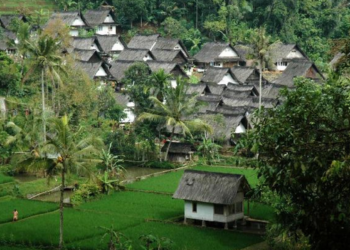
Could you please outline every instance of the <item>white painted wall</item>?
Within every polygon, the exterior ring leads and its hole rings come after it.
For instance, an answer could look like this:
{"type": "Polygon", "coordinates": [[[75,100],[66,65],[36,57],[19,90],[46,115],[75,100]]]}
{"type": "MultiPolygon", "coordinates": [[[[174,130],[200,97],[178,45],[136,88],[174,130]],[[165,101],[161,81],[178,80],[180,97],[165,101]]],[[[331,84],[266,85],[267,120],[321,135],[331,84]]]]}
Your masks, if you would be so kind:
{"type": "Polygon", "coordinates": [[[232,74],[227,73],[223,78],[218,84],[219,85],[224,85],[228,86],[227,85],[229,82],[234,84],[238,84],[233,78],[231,75],[232,74]]]}
{"type": "Polygon", "coordinates": [[[143,61],[152,61],[153,60],[151,56],[148,54],[143,58],[143,61]]]}
{"type": "Polygon", "coordinates": [[[77,37],[79,36],[79,31],[77,30],[70,30],[69,32],[70,36],[77,37]]]}
{"type": "Polygon", "coordinates": [[[232,57],[238,57],[237,53],[232,49],[232,48],[228,47],[222,51],[219,55],[219,58],[232,57]]]}
{"type": "Polygon", "coordinates": [[[205,203],[197,203],[197,211],[196,213],[192,212],[192,202],[190,201],[185,201],[185,218],[201,220],[209,221],[213,221],[214,217],[214,208],[213,204],[205,203]]]}
{"type": "Polygon", "coordinates": [[[97,43],[95,43],[91,45],[91,49],[93,50],[97,50],[95,51],[100,52],[96,44],[97,43]]]}
{"type": "Polygon", "coordinates": [[[116,35],[116,26],[114,25],[102,25],[97,27],[96,34],[103,35],[116,35]]]}
{"type": "Polygon", "coordinates": [[[287,62],[277,62],[276,67],[277,70],[279,71],[283,71],[287,68],[288,64],[287,62]]]}
{"type": "Polygon", "coordinates": [[[83,20],[79,17],[76,17],[72,24],[70,25],[73,26],[85,26],[85,24],[83,20]]]}
{"type": "Polygon", "coordinates": [[[171,85],[172,88],[176,88],[177,86],[177,81],[176,80],[172,80],[170,81],[171,85]]]}
{"type": "Polygon", "coordinates": [[[101,66],[95,76],[96,77],[102,77],[107,76],[107,74],[105,70],[104,70],[102,66],[101,66]]]}
{"type": "Polygon", "coordinates": [[[287,58],[304,58],[304,57],[300,51],[296,49],[293,49],[287,56],[287,58]]]}
{"type": "Polygon", "coordinates": [[[234,134],[235,133],[245,133],[246,132],[246,128],[244,127],[242,123],[240,123],[235,130],[234,134]]]}
{"type": "Polygon", "coordinates": [[[114,23],[114,21],[111,15],[108,14],[105,19],[104,22],[105,23],[114,23]]]}
{"type": "Polygon", "coordinates": [[[112,51],[123,51],[124,49],[124,47],[122,43],[121,43],[118,39],[114,45],[113,44],[112,51]]]}
{"type": "Polygon", "coordinates": [[[136,117],[133,111],[133,109],[135,106],[134,102],[130,102],[127,104],[127,108],[124,109],[124,113],[126,113],[127,117],[122,119],[121,118],[121,123],[133,123],[135,121],[135,117],[136,117]]]}
{"type": "Polygon", "coordinates": [[[221,62],[212,62],[211,61],[210,66],[215,67],[223,68],[221,67],[223,67],[223,63],[221,62]]]}

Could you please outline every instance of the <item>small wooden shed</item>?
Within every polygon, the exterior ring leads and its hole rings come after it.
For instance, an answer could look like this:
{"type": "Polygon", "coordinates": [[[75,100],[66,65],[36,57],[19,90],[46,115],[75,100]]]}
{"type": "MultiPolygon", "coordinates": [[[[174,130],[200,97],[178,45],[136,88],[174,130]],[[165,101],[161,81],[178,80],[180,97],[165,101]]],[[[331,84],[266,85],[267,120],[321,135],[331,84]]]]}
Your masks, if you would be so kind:
{"type": "Polygon", "coordinates": [[[205,226],[207,221],[212,222],[219,222],[225,224],[225,229],[228,229],[229,223],[235,222],[244,218],[244,199],[245,193],[251,189],[244,175],[210,172],[190,170],[186,170],[181,179],[178,187],[172,198],[181,199],[185,201],[184,215],[186,224],[187,219],[199,220],[202,221],[202,225],[205,226]]]}
{"type": "MultiPolygon", "coordinates": [[[[176,162],[180,163],[188,161],[190,161],[192,158],[193,151],[192,150],[192,145],[188,143],[174,142],[172,142],[170,146],[168,156],[168,160],[171,162],[176,162]]],[[[169,141],[167,141],[164,145],[161,150],[162,152],[166,152],[167,149],[169,144],[169,141]]]]}

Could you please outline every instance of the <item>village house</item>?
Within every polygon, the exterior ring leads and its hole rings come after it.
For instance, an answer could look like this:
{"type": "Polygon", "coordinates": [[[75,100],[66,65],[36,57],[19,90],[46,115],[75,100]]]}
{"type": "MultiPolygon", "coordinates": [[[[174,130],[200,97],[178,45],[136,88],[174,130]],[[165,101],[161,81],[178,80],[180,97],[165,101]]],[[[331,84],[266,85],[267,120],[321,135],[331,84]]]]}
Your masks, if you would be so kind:
{"type": "Polygon", "coordinates": [[[123,124],[128,123],[132,123],[135,121],[136,115],[134,114],[134,110],[135,104],[131,99],[126,93],[119,92],[115,92],[117,93],[114,93],[114,96],[117,104],[124,108],[123,112],[126,114],[126,117],[121,119],[120,122],[121,123],[123,124]]]}
{"type": "Polygon", "coordinates": [[[102,48],[102,50],[106,55],[107,60],[112,61],[114,61],[123,50],[127,48],[127,47],[124,41],[120,35],[96,35],[97,40],[98,40],[100,45],[102,48]]]}
{"type": "Polygon", "coordinates": [[[126,48],[128,49],[124,49],[119,55],[117,60],[120,61],[132,61],[136,62],[141,61],[148,61],[155,60],[155,57],[152,52],[146,49],[132,49],[126,48]]]}
{"type": "Polygon", "coordinates": [[[68,50],[68,51],[73,49],[88,50],[95,50],[95,51],[103,53],[103,50],[101,45],[98,40],[95,36],[91,37],[86,37],[88,38],[82,37],[73,37],[71,46],[73,47],[69,49],[68,50]]]}
{"type": "Polygon", "coordinates": [[[317,67],[312,62],[308,61],[291,61],[281,75],[274,81],[273,82],[275,85],[279,85],[288,87],[292,88],[295,87],[294,82],[294,78],[297,77],[303,77],[311,79],[316,81],[320,81],[325,79],[324,77],[317,67]]]}
{"type": "Polygon", "coordinates": [[[87,22],[84,17],[80,12],[76,11],[71,11],[67,12],[56,12],[52,14],[47,23],[46,26],[57,21],[57,20],[61,20],[64,24],[70,28],[69,34],[74,37],[80,36],[79,35],[79,30],[84,29],[88,29],[90,28],[87,22]]]}
{"type": "Polygon", "coordinates": [[[188,223],[189,219],[193,220],[202,221],[202,226],[206,226],[206,222],[216,222],[224,224],[225,229],[228,229],[232,224],[236,226],[238,220],[244,220],[244,200],[245,194],[251,189],[244,175],[220,173],[189,170],[185,170],[177,189],[173,196],[176,199],[181,199],[185,201],[184,212],[184,223],[188,223]]]}
{"type": "MultiPolygon", "coordinates": [[[[192,145],[188,143],[178,142],[172,142],[170,145],[169,151],[168,154],[168,161],[172,162],[183,163],[187,161],[191,161],[192,160],[192,156],[194,152],[192,150],[192,145]]],[[[161,152],[165,153],[166,152],[169,145],[169,141],[167,141],[164,145],[161,150],[161,152]]]]}
{"type": "Polygon", "coordinates": [[[154,49],[153,48],[152,53],[155,57],[157,61],[160,61],[174,63],[181,65],[185,65],[189,62],[188,59],[184,53],[180,50],[172,50],[158,49],[154,49]]]}
{"type": "Polygon", "coordinates": [[[0,17],[0,27],[4,28],[2,29],[10,30],[11,28],[11,23],[16,20],[24,22],[26,22],[28,21],[26,17],[26,16],[19,14],[2,14],[0,17]]]}
{"type": "Polygon", "coordinates": [[[233,73],[230,68],[225,68],[209,67],[205,72],[201,78],[201,82],[208,83],[212,83],[220,85],[226,85],[230,83],[235,84],[241,84],[241,83],[236,77],[233,73]]]}
{"type": "Polygon", "coordinates": [[[114,13],[111,9],[103,8],[105,9],[91,10],[87,10],[85,14],[84,15],[86,21],[89,26],[95,29],[95,34],[100,35],[115,35],[117,34],[116,29],[117,25],[115,19],[114,13]]]}
{"type": "MultiPolygon", "coordinates": [[[[241,83],[251,85],[255,85],[257,88],[258,90],[259,86],[259,76],[260,78],[259,70],[258,70],[254,67],[239,66],[235,66],[231,68],[231,70],[235,76],[241,83]]],[[[268,81],[262,75],[262,86],[264,86],[268,84],[268,81]]]]}
{"type": "Polygon", "coordinates": [[[95,62],[88,62],[84,61],[76,60],[76,66],[85,71],[88,76],[96,81],[102,83],[100,84],[104,84],[108,81],[113,80],[113,77],[109,69],[110,65],[104,62],[105,61],[95,62]]]}
{"type": "Polygon", "coordinates": [[[268,55],[269,61],[270,59],[274,66],[271,70],[283,71],[287,68],[288,64],[293,61],[297,62],[302,61],[309,61],[309,59],[306,54],[302,51],[298,45],[294,44],[285,44],[280,42],[278,43],[271,44],[268,51],[268,55]]]}
{"type": "Polygon", "coordinates": [[[7,30],[3,30],[2,33],[2,37],[0,37],[0,51],[3,51],[8,54],[15,54],[17,50],[15,45],[19,42],[17,38],[15,33],[11,31],[7,30]]]}
{"type": "Polygon", "coordinates": [[[210,42],[205,44],[204,44],[200,51],[194,56],[194,64],[198,67],[199,71],[205,70],[210,67],[228,68],[245,63],[241,58],[236,50],[228,43],[224,43],[210,42]]]}

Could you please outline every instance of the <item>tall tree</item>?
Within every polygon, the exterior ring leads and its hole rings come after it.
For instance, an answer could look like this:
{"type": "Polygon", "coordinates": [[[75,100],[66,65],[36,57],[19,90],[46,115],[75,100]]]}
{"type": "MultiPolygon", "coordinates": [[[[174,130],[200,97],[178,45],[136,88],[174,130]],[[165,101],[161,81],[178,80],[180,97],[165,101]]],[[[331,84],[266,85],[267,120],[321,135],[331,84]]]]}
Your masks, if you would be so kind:
{"type": "Polygon", "coordinates": [[[174,88],[169,85],[164,92],[164,102],[160,101],[157,97],[153,96],[149,98],[152,103],[155,106],[147,112],[142,113],[139,117],[137,121],[142,121],[146,120],[158,122],[159,124],[171,127],[171,139],[168,145],[165,156],[165,160],[167,160],[170,147],[173,137],[175,133],[175,129],[180,129],[183,135],[188,135],[192,136],[192,132],[197,131],[201,131],[212,132],[212,128],[206,123],[199,119],[194,119],[190,117],[196,110],[198,106],[197,96],[188,97],[186,93],[187,93],[188,84],[185,79],[177,78],[177,86],[174,88]]]}
{"type": "Polygon", "coordinates": [[[60,55],[60,51],[61,47],[59,41],[49,36],[45,35],[33,42],[26,41],[26,48],[30,57],[30,69],[27,73],[26,77],[22,78],[24,82],[28,76],[34,72],[39,70],[41,73],[41,84],[42,106],[43,132],[43,141],[46,141],[45,106],[45,90],[44,75],[48,73],[55,76],[58,79],[60,79],[59,72],[64,72],[63,61],[62,57],[60,55]]]}

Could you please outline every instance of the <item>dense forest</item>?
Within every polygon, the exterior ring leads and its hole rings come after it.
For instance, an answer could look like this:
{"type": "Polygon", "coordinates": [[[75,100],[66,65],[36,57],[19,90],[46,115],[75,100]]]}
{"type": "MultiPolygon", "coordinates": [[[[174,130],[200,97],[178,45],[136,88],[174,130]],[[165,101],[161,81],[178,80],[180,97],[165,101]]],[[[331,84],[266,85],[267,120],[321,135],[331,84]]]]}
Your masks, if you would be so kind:
{"type": "MultiPolygon", "coordinates": [[[[127,30],[130,37],[138,32],[143,34],[158,32],[165,36],[181,38],[192,54],[196,53],[204,42],[211,40],[223,40],[233,44],[242,43],[250,44],[255,29],[261,26],[265,26],[268,33],[272,38],[272,42],[279,40],[286,43],[297,43],[320,68],[325,69],[325,63],[331,59],[333,46],[338,44],[340,39],[348,36],[350,25],[350,11],[348,1],[344,0],[222,0],[133,0],[126,1],[122,0],[104,1],[115,7],[118,22],[123,30],[127,30]]],[[[62,9],[70,10],[79,9],[83,10],[96,8],[101,5],[101,1],[93,0],[84,1],[56,0],[62,9]]]]}

